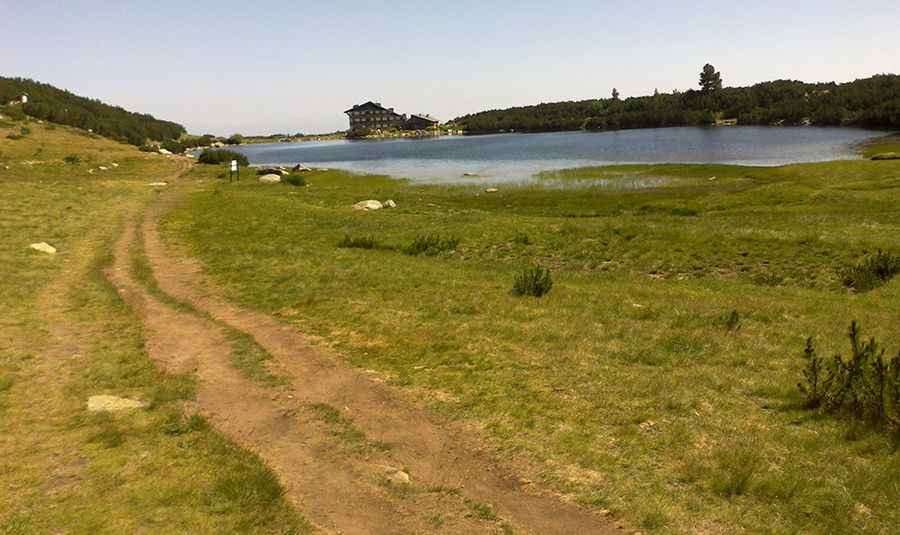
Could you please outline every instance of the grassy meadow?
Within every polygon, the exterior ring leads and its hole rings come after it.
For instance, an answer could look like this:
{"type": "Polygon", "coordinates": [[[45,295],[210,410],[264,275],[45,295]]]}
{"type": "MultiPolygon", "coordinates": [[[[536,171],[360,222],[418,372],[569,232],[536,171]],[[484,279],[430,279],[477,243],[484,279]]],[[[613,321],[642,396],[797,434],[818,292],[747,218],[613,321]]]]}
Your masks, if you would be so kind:
{"type": "Polygon", "coordinates": [[[615,166],[545,173],[531,186],[500,186],[497,194],[472,186],[424,186],[380,176],[356,176],[337,171],[310,173],[307,187],[217,182],[218,166],[196,166],[191,175],[205,180],[163,222],[164,238],[193,252],[230,299],[277,316],[340,349],[355,366],[379,371],[395,385],[446,417],[464,420],[483,430],[497,448],[526,461],[532,476],[590,506],[611,511],[633,528],[652,533],[890,533],[900,522],[900,455],[887,435],[802,409],[798,388],[805,338],[813,336],[824,353],[847,352],[846,332],[852,318],[895,353],[900,347],[900,279],[859,295],[842,287],[840,271],[879,249],[900,253],[900,162],[858,160],[764,168],[714,165],[615,166]],[[516,275],[534,265],[550,269],[554,286],[544,298],[518,297],[511,292],[516,275]],[[458,245],[411,256],[413,241],[438,234],[435,244],[459,239],[458,245]],[[398,208],[358,213],[350,205],[364,199],[396,200],[398,208]]]}
{"type": "Polygon", "coordinates": [[[180,404],[194,397],[193,378],[162,374],[146,355],[141,323],[102,275],[126,214],[135,212],[158,194],[145,183],[159,180],[178,170],[176,162],[73,129],[32,121],[27,123],[0,122],[0,267],[6,275],[0,281],[0,489],[0,534],[65,533],[305,533],[310,526],[285,501],[277,478],[259,459],[218,435],[202,418],[185,415],[180,404]],[[87,412],[86,403],[89,395],[108,394],[138,399],[150,404],[147,409],[123,414],[87,412]],[[59,252],[52,256],[29,249],[29,243],[42,241],[52,244],[59,252]]]}

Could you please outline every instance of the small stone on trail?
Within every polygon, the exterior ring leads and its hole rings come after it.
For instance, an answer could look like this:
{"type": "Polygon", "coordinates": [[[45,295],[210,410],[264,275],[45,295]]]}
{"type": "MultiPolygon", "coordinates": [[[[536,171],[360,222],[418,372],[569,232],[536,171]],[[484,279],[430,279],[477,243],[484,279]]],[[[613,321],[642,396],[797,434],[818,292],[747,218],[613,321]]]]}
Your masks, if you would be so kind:
{"type": "Polygon", "coordinates": [[[390,473],[387,476],[388,481],[394,484],[401,485],[407,485],[411,483],[411,479],[408,473],[402,470],[398,470],[390,473]]]}
{"type": "Polygon", "coordinates": [[[495,193],[499,191],[498,188],[487,188],[483,191],[485,191],[485,193],[495,193]]]}
{"type": "Polygon", "coordinates": [[[50,245],[45,242],[40,242],[38,243],[34,243],[30,244],[30,248],[35,250],[49,254],[54,254],[58,251],[56,248],[50,245]]]}
{"type": "Polygon", "coordinates": [[[374,200],[364,200],[366,201],[361,201],[353,205],[353,210],[367,211],[381,210],[384,206],[380,201],[374,200]]]}
{"type": "Polygon", "coordinates": [[[281,183],[281,175],[275,174],[265,174],[267,175],[260,176],[258,180],[261,183],[271,184],[276,183],[281,183]]]}
{"type": "Polygon", "coordinates": [[[146,407],[146,404],[140,401],[109,395],[96,395],[89,398],[87,404],[88,411],[93,412],[112,412],[130,410],[146,407]]]}

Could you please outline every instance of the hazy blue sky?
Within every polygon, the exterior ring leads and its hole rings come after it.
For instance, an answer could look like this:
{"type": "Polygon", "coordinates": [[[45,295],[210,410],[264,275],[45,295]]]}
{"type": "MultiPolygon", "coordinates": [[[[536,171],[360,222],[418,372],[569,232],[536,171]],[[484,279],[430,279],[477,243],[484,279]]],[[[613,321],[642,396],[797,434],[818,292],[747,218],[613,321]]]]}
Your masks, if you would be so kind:
{"type": "Polygon", "coordinates": [[[709,61],[721,70],[726,86],[783,78],[817,81],[845,81],[884,72],[900,72],[900,1],[787,0],[717,1],[472,1],[468,0],[267,2],[263,1],[64,1],[0,0],[0,73],[37,79],[131,109],[178,121],[196,133],[320,132],[346,128],[345,108],[372,98],[405,113],[426,112],[444,119],[484,109],[541,102],[606,97],[614,86],[625,96],[695,87],[700,66],[709,61]]]}

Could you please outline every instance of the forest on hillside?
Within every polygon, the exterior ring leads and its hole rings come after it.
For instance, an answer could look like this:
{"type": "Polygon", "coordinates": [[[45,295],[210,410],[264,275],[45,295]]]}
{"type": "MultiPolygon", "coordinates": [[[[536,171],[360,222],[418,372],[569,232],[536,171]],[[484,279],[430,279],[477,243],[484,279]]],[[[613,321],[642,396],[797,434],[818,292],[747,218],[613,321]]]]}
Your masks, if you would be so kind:
{"type": "MultiPolygon", "coordinates": [[[[98,100],[82,97],[48,84],[37,82],[29,79],[0,77],[0,107],[23,93],[28,95],[28,102],[20,107],[25,114],[39,119],[92,131],[105,137],[140,146],[147,141],[164,141],[177,139],[186,132],[183,126],[174,122],[159,120],[150,115],[130,112],[120,107],[106,104],[98,100]]],[[[7,113],[15,111],[10,109],[7,113]]]]}
{"type": "Polygon", "coordinates": [[[584,130],[610,130],[634,128],[713,125],[719,120],[736,119],[740,125],[791,125],[852,126],[891,129],[900,128],[900,76],[887,74],[845,83],[807,83],[789,80],[766,82],[747,87],[722,87],[720,74],[708,64],[701,75],[701,89],[621,99],[614,88],[612,98],[551,103],[482,112],[459,117],[453,121],[470,133],[492,133],[504,131],[533,132],[584,130]]]}

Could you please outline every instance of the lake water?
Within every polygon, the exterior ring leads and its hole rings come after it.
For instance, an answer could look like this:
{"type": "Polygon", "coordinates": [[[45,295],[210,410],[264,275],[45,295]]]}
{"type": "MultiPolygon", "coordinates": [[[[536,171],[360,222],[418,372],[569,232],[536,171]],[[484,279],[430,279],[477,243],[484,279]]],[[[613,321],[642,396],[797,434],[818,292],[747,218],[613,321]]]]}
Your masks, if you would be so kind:
{"type": "Polygon", "coordinates": [[[447,182],[462,183],[471,181],[501,183],[529,181],[539,171],[582,166],[622,163],[723,163],[757,165],[770,165],[858,158],[851,146],[868,138],[884,135],[880,132],[848,128],[791,127],[748,127],[705,128],[692,127],[628,130],[609,132],[577,132],[530,134],[506,134],[479,136],[453,136],[436,138],[314,142],[247,145],[237,148],[254,164],[295,164],[301,162],[310,166],[336,168],[362,173],[385,174],[423,182],[447,182]],[[477,174],[479,178],[463,177],[465,173],[477,174]]]}

